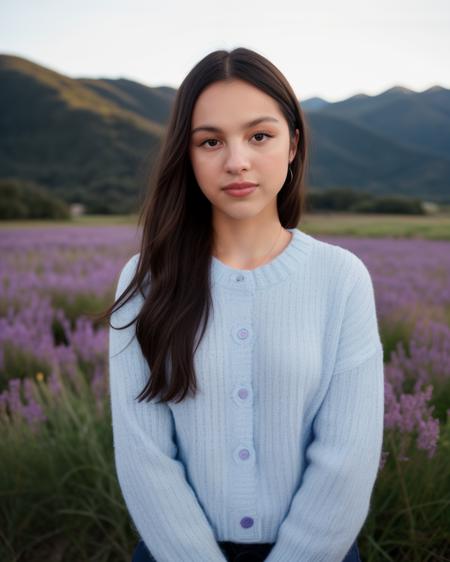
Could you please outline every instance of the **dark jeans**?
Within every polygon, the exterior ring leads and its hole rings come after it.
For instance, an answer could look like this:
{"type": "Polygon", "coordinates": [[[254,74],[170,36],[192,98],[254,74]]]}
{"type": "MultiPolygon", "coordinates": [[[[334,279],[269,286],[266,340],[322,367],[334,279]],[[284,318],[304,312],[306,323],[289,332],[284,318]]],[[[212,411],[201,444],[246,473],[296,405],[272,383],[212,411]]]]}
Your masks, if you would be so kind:
{"type": "MultiPolygon", "coordinates": [[[[226,557],[228,562],[263,562],[269,554],[274,545],[271,543],[236,543],[224,541],[217,543],[226,557]]],[[[142,539],[141,539],[136,546],[133,553],[131,562],[157,562],[148,549],[142,539]]],[[[361,562],[356,539],[342,562],[361,562]]]]}

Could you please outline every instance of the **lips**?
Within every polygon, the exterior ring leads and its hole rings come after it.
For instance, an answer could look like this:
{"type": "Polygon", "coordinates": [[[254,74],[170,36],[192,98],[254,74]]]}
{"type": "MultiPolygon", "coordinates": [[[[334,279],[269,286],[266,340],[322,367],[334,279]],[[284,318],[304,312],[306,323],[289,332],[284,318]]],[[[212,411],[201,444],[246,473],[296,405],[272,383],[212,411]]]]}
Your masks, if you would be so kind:
{"type": "Polygon", "coordinates": [[[245,198],[255,191],[257,186],[253,185],[254,186],[246,187],[242,187],[238,189],[229,188],[224,190],[224,193],[228,196],[235,198],[245,198]]]}
{"type": "Polygon", "coordinates": [[[251,182],[236,182],[229,184],[222,189],[227,190],[232,190],[234,191],[242,189],[246,189],[252,187],[254,187],[258,184],[251,182]]]}

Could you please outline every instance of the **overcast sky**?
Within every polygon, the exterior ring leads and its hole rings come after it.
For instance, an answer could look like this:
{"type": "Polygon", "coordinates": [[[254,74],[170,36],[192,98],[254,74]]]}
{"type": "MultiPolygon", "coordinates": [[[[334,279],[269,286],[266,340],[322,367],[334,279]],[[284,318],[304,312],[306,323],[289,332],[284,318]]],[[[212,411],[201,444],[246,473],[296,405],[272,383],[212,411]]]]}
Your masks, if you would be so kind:
{"type": "Polygon", "coordinates": [[[393,86],[402,86],[420,92],[436,84],[450,89],[450,0],[271,0],[161,0],[0,0],[0,53],[17,55],[74,78],[126,78],[151,86],[167,85],[177,88],[190,69],[209,52],[218,49],[230,49],[241,46],[253,49],[271,60],[288,79],[300,100],[318,96],[330,101],[337,101],[359,93],[375,95],[393,86]]]}

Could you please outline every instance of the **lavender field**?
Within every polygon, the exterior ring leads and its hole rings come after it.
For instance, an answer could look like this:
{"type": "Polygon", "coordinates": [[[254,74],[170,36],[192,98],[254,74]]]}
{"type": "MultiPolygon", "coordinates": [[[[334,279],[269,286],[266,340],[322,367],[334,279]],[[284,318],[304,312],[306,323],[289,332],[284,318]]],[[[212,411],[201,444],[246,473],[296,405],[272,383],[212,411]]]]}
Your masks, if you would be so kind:
{"type": "MultiPolygon", "coordinates": [[[[136,539],[119,490],[114,469],[108,398],[107,347],[107,324],[98,324],[91,317],[111,304],[119,271],[130,255],[138,250],[138,234],[133,226],[107,226],[99,227],[77,227],[2,229],[0,239],[0,421],[1,432],[0,497],[0,561],[128,561],[136,539]]],[[[358,541],[363,560],[430,561],[450,560],[450,470],[450,242],[437,240],[348,238],[313,236],[349,249],[364,260],[373,278],[385,358],[385,428],[383,460],[373,497],[372,508],[358,541]]]]}

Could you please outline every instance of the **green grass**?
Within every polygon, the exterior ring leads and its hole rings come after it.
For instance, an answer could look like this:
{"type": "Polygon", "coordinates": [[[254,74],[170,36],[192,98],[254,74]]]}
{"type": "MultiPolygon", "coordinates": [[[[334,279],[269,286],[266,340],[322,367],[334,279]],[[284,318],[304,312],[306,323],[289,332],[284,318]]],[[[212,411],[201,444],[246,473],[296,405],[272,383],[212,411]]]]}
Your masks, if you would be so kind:
{"type": "Polygon", "coordinates": [[[365,237],[371,237],[420,238],[434,240],[450,240],[450,213],[441,213],[434,215],[413,216],[409,215],[367,214],[333,213],[322,213],[315,215],[306,215],[301,223],[308,234],[365,237]]]}
{"type": "Polygon", "coordinates": [[[84,215],[86,216],[76,217],[66,221],[62,220],[28,220],[0,221],[0,228],[27,228],[46,227],[44,228],[67,226],[103,226],[126,225],[130,225],[137,224],[137,215],[84,215]]]}
{"type": "MultiPolygon", "coordinates": [[[[443,212],[432,215],[415,216],[407,215],[373,214],[355,214],[343,212],[305,214],[300,221],[300,228],[311,235],[322,235],[368,237],[389,237],[420,238],[434,240],[450,240],[450,212],[443,212]]],[[[137,214],[129,215],[88,215],[74,218],[69,221],[28,220],[20,221],[0,221],[0,228],[15,228],[77,226],[110,226],[137,225],[137,214]]]]}

